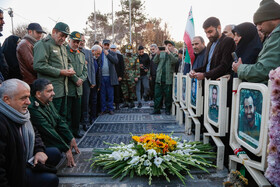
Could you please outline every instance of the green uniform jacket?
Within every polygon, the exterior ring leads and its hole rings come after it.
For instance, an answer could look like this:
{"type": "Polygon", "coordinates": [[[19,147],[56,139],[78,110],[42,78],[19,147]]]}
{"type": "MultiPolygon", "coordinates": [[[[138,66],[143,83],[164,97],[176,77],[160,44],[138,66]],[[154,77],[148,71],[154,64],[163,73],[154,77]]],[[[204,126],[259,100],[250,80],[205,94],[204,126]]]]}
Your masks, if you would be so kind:
{"type": "Polygon", "coordinates": [[[85,61],[85,55],[78,50],[77,51],[73,51],[70,47],[69,45],[65,48],[67,48],[68,57],[74,70],[76,73],[75,75],[69,78],[70,79],[68,82],[68,96],[80,96],[82,95],[83,87],[81,86],[77,87],[76,83],[80,77],[84,82],[87,78],[87,67],[85,61]]]}
{"type": "Polygon", "coordinates": [[[250,82],[255,82],[267,84],[269,77],[269,72],[274,69],[275,69],[280,66],[280,23],[272,32],[270,36],[271,37],[268,37],[264,43],[263,48],[259,54],[257,60],[255,64],[241,64],[238,69],[237,73],[240,80],[241,79],[246,80],[250,82]]]}
{"type": "Polygon", "coordinates": [[[62,120],[60,116],[57,112],[52,102],[47,105],[42,104],[41,102],[34,97],[31,97],[31,103],[29,106],[29,110],[31,117],[31,121],[33,125],[37,128],[45,145],[48,147],[57,147],[61,152],[65,152],[68,151],[70,147],[70,143],[73,138],[73,136],[66,122],[62,120]]]}
{"type": "Polygon", "coordinates": [[[124,56],[124,64],[125,68],[124,69],[124,73],[123,80],[125,80],[135,82],[134,78],[139,78],[140,76],[140,63],[138,57],[137,57],[133,55],[134,56],[124,56]]]}
{"type": "Polygon", "coordinates": [[[54,98],[59,98],[67,95],[68,89],[68,78],[59,74],[62,69],[67,69],[71,67],[72,67],[72,65],[68,63],[67,51],[65,46],[64,45],[60,46],[56,44],[51,35],[48,35],[47,37],[37,42],[34,47],[34,62],[33,66],[34,70],[38,72],[38,78],[45,78],[51,81],[53,85],[55,94],[54,98]]]}
{"type": "Polygon", "coordinates": [[[166,71],[166,82],[164,82],[168,85],[172,85],[173,81],[173,75],[176,63],[178,58],[176,54],[172,53],[168,54],[165,52],[160,52],[160,55],[156,55],[154,58],[154,63],[157,64],[158,64],[156,75],[156,83],[161,83],[162,71],[162,69],[164,65],[165,62],[166,66],[165,64],[166,71]]]}

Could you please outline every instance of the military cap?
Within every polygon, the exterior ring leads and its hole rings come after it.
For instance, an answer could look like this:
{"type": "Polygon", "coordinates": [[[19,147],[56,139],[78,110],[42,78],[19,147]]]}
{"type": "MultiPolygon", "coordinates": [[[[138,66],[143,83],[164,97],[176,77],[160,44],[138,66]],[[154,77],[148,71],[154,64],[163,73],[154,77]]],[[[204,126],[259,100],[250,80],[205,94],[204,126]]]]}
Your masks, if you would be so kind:
{"type": "Polygon", "coordinates": [[[175,43],[173,41],[165,40],[164,43],[165,45],[170,44],[174,46],[175,46],[175,43]]]}
{"type": "Polygon", "coordinates": [[[68,25],[62,22],[58,22],[55,26],[54,29],[58,29],[57,30],[68,35],[70,34],[70,29],[68,25]]]}
{"type": "Polygon", "coordinates": [[[103,44],[110,44],[110,40],[104,39],[103,42],[103,44]]]}
{"type": "Polygon", "coordinates": [[[70,34],[70,38],[74,40],[82,41],[81,36],[82,36],[81,33],[77,32],[78,31],[74,31],[70,34]]]}

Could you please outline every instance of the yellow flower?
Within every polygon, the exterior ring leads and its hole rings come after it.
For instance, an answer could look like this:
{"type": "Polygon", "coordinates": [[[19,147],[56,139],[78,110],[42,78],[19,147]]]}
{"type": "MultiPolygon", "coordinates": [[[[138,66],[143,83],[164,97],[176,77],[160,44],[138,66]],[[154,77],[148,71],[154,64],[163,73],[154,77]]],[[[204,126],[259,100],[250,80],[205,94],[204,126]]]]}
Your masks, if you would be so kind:
{"type": "Polygon", "coordinates": [[[139,142],[139,139],[141,139],[137,136],[132,136],[132,138],[134,141],[139,142]]]}

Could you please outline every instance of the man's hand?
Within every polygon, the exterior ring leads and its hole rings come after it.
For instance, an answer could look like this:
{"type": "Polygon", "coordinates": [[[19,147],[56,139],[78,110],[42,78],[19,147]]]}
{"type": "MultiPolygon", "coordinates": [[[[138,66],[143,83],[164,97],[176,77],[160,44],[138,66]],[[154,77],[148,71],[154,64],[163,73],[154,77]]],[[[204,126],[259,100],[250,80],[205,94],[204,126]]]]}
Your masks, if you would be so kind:
{"type": "Polygon", "coordinates": [[[232,66],[232,70],[236,73],[237,73],[238,69],[241,64],[243,64],[242,61],[242,60],[243,59],[239,58],[237,63],[233,62],[232,66]]]}
{"type": "Polygon", "coordinates": [[[194,77],[196,73],[194,70],[191,70],[189,74],[190,78],[196,78],[194,77]]]}
{"type": "Polygon", "coordinates": [[[148,72],[148,69],[144,69],[145,72],[148,72]]]}
{"type": "Polygon", "coordinates": [[[73,76],[76,72],[71,68],[71,69],[66,70],[64,69],[60,71],[60,75],[66,76],[69,77],[73,76]]]}
{"type": "Polygon", "coordinates": [[[45,163],[48,158],[48,156],[43,152],[37,152],[34,157],[34,165],[35,165],[39,162],[43,164],[45,164],[45,163]]]}
{"type": "Polygon", "coordinates": [[[170,49],[169,51],[168,47],[165,47],[165,52],[168,54],[170,54],[170,49]]]}
{"type": "Polygon", "coordinates": [[[83,80],[79,78],[77,82],[76,81],[76,85],[79,87],[82,86],[83,82],[83,80]]]}
{"type": "Polygon", "coordinates": [[[71,141],[70,145],[70,149],[71,151],[74,147],[76,153],[79,154],[80,152],[77,146],[77,144],[75,139],[74,137],[71,141]]]}
{"type": "Polygon", "coordinates": [[[122,81],[122,77],[118,77],[118,81],[122,81]]]}
{"type": "Polygon", "coordinates": [[[159,55],[161,51],[157,48],[156,54],[159,55]]]}
{"type": "Polygon", "coordinates": [[[108,50],[104,50],[104,54],[107,56],[109,54],[108,50]]]}
{"type": "Polygon", "coordinates": [[[138,82],[138,78],[136,78],[138,77],[134,78],[135,82],[138,82]]]}
{"type": "Polygon", "coordinates": [[[90,88],[93,88],[97,85],[90,85],[90,88]]]}
{"type": "Polygon", "coordinates": [[[70,167],[75,167],[76,166],[73,155],[71,149],[69,149],[66,153],[67,162],[67,166],[70,167]]]}
{"type": "Polygon", "coordinates": [[[194,75],[194,79],[195,78],[198,80],[203,80],[205,78],[204,73],[195,73],[194,75]]]}

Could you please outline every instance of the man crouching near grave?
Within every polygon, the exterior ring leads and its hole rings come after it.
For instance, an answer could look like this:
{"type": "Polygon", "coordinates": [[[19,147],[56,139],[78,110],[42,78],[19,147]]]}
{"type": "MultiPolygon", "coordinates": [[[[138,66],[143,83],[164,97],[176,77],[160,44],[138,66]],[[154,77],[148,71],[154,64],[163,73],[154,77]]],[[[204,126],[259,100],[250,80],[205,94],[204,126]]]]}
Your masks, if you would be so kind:
{"type": "Polygon", "coordinates": [[[18,79],[10,79],[3,82],[0,88],[0,157],[0,186],[4,187],[8,186],[13,187],[23,187],[27,186],[34,187],[38,186],[43,187],[51,186],[54,187],[58,186],[59,180],[57,176],[52,172],[56,172],[56,169],[51,171],[46,169],[54,166],[58,164],[61,158],[61,154],[57,148],[45,148],[39,133],[32,125],[30,121],[30,115],[28,109],[28,105],[30,105],[30,88],[28,84],[18,79]],[[28,167],[26,166],[30,163],[28,167]]]}
{"type": "Polygon", "coordinates": [[[53,89],[54,89],[52,84],[49,80],[45,79],[38,79],[33,82],[32,91],[31,104],[29,107],[29,112],[30,110],[32,124],[37,128],[40,133],[43,140],[47,148],[48,147],[56,147],[62,152],[66,153],[67,162],[67,166],[72,167],[76,166],[72,152],[73,147],[76,153],[80,153],[80,152],[77,146],[76,141],[68,126],[66,121],[60,116],[54,106],[52,101],[55,94],[53,89]]]}

